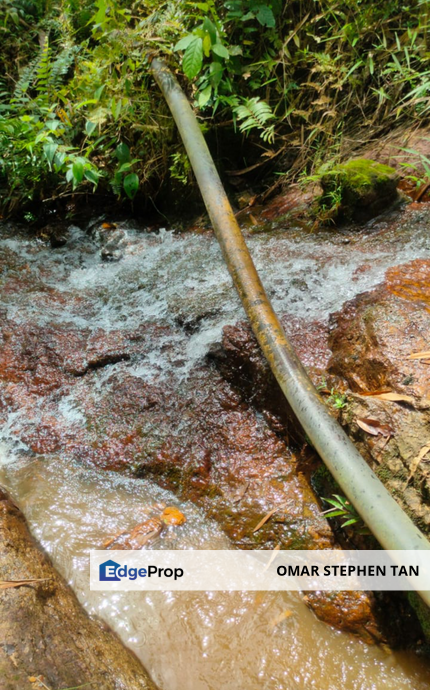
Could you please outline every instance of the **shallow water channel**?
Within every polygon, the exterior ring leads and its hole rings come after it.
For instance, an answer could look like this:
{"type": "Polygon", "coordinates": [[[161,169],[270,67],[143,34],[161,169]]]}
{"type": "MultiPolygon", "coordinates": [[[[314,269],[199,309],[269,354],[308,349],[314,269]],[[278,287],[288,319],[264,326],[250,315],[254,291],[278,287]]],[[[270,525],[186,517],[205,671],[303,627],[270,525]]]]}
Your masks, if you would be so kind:
{"type": "MultiPolygon", "coordinates": [[[[89,612],[105,620],[136,653],[162,690],[236,690],[240,689],[294,690],[307,687],[319,690],[428,689],[430,665],[410,653],[369,646],[318,621],[295,593],[102,593],[89,591],[88,550],[100,547],[107,538],[158,513],[167,505],[176,505],[188,518],[184,526],[167,528],[149,548],[233,548],[220,527],[191,502],[182,501],[153,481],[98,469],[76,459],[72,452],[31,452],[25,439],[49,413],[61,421],[62,434],[76,435],[88,423],[82,395],[97,400],[113,376],[133,376],[148,382],[182,384],[201,365],[210,346],[220,338],[222,327],[245,318],[212,235],[179,235],[163,230],[157,233],[138,232],[131,223],[124,225],[123,257],[115,263],[101,262],[99,241],[78,227],[70,227],[68,245],[53,251],[41,242],[20,237],[6,228],[0,242],[2,298],[1,306],[14,324],[68,325],[94,333],[135,329],[147,324],[167,327],[155,332],[144,353],[93,370],[72,388],[30,395],[31,401],[16,392],[16,380],[4,387],[15,399],[2,413],[4,422],[0,450],[0,484],[6,487],[22,509],[32,531],[89,612]]],[[[276,309],[294,324],[316,321],[323,323],[343,302],[380,281],[387,267],[418,257],[428,257],[430,246],[430,212],[423,208],[354,232],[309,234],[293,228],[248,236],[248,243],[276,309]]],[[[311,346],[304,359],[315,364],[311,346]]]]}

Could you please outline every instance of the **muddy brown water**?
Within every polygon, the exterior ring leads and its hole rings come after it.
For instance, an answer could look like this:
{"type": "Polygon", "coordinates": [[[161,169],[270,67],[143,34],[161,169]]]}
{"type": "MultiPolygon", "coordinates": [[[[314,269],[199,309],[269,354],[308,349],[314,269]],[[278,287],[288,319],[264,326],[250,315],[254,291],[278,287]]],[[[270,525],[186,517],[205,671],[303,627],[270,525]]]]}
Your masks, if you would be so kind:
{"type": "MultiPolygon", "coordinates": [[[[107,366],[94,367],[89,378],[81,374],[82,363],[72,363],[81,377],[73,388],[56,388],[51,380],[42,380],[45,389],[23,394],[19,381],[10,379],[2,389],[6,402],[1,411],[3,426],[0,453],[0,483],[10,491],[28,519],[31,530],[52,558],[55,565],[72,585],[85,609],[107,621],[138,655],[162,690],[256,688],[291,690],[307,687],[319,690],[428,689],[430,666],[415,655],[367,645],[318,621],[295,593],[90,593],[88,583],[88,549],[99,547],[108,537],[155,514],[165,505],[177,505],[187,516],[186,525],[166,530],[151,548],[232,548],[225,534],[193,504],[182,501],[152,481],[121,476],[77,463],[74,454],[30,451],[26,439],[47,415],[54,416],[72,436],[88,424],[82,396],[97,400],[110,380],[133,375],[145,382],[183,382],[204,360],[210,346],[220,338],[222,327],[244,317],[213,237],[177,234],[163,230],[156,234],[137,232],[131,223],[123,225],[122,259],[114,263],[101,262],[99,239],[72,225],[67,246],[54,251],[7,228],[0,243],[2,306],[11,322],[46,328],[69,326],[92,333],[131,330],[150,323],[152,335],[144,352],[128,360],[111,358],[107,366]]],[[[299,323],[324,322],[343,302],[380,281],[389,266],[430,254],[430,213],[425,207],[370,224],[358,232],[307,234],[300,230],[279,228],[247,238],[258,268],[278,313],[289,315],[292,329],[299,323]]],[[[315,364],[311,343],[303,355],[306,363],[315,364]]]]}
{"type": "Polygon", "coordinates": [[[229,542],[213,521],[209,521],[190,503],[178,502],[171,494],[144,480],[128,479],[111,472],[100,473],[77,466],[70,466],[59,458],[29,460],[12,458],[3,446],[0,482],[8,487],[24,512],[34,535],[42,543],[60,572],[72,586],[87,611],[104,619],[137,654],[153,678],[163,690],[236,690],[240,689],[297,690],[307,687],[319,690],[380,690],[423,690],[428,687],[429,667],[412,654],[369,646],[318,621],[303,603],[297,593],[219,593],[196,593],[89,592],[88,550],[99,548],[106,538],[158,511],[166,504],[177,505],[187,517],[186,525],[168,529],[151,548],[229,548],[229,542]]]}

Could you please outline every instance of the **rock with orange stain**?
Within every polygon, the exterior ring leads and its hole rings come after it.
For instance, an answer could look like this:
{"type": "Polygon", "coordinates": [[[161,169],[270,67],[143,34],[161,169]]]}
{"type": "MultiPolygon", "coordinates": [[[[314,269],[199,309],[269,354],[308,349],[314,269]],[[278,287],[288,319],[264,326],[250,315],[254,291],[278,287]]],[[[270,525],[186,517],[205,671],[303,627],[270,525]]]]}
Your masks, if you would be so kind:
{"type": "Polygon", "coordinates": [[[425,359],[409,359],[412,354],[430,350],[430,260],[419,259],[388,269],[384,283],[346,303],[340,311],[332,316],[330,340],[332,355],[328,371],[343,380],[356,395],[349,396],[349,405],[342,410],[341,416],[348,432],[362,453],[400,504],[413,518],[418,526],[430,536],[430,506],[427,497],[430,490],[430,463],[424,457],[411,477],[411,472],[423,446],[428,443],[430,422],[430,366],[425,359]],[[393,429],[393,437],[386,439],[370,435],[357,425],[358,418],[372,418],[393,429]],[[405,396],[406,400],[392,401],[366,395],[378,391],[390,391],[405,396]]]}
{"type": "Polygon", "coordinates": [[[417,259],[408,263],[388,269],[386,273],[386,283],[388,291],[401,298],[421,305],[430,311],[430,261],[425,259],[417,259]]]}

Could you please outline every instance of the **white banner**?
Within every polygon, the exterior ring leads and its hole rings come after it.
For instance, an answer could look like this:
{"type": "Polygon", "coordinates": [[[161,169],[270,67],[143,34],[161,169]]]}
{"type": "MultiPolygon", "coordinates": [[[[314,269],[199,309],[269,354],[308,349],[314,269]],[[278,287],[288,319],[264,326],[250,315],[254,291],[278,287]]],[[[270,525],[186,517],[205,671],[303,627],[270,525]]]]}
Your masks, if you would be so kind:
{"type": "Polygon", "coordinates": [[[95,590],[200,591],[281,590],[312,590],[331,591],[354,590],[430,590],[430,551],[400,551],[286,550],[282,551],[198,550],[150,550],[91,551],[90,589],[95,590]]]}

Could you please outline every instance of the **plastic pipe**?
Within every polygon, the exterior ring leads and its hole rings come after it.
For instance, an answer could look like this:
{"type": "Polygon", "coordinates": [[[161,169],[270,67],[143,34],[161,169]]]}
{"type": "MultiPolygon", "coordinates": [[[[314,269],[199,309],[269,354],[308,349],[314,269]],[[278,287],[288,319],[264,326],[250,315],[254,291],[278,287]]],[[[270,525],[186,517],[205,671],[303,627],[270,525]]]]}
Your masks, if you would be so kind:
{"type": "MultiPolygon", "coordinates": [[[[430,550],[430,543],[396,502],[359,453],[337,421],[331,416],[303,367],[287,337],[268,299],[246,244],[195,116],[186,97],[174,76],[161,60],[153,59],[151,65],[153,74],[167,102],[178,128],[224,257],[256,337],[286,398],[314,447],[335,479],[382,547],[388,550],[430,550]]],[[[420,596],[430,607],[430,591],[422,591],[420,596]]]]}

